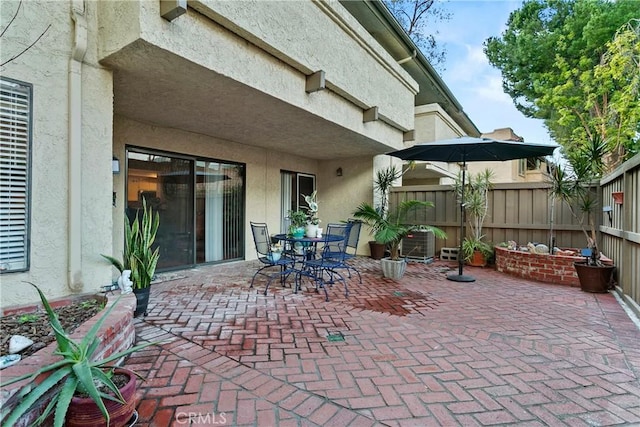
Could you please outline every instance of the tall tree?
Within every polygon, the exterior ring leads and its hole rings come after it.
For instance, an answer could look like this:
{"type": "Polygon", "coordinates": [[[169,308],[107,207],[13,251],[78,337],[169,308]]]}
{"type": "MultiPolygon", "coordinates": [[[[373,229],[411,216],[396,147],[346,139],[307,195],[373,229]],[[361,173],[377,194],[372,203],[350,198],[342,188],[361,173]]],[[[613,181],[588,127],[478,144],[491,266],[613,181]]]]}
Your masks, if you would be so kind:
{"type": "Polygon", "coordinates": [[[504,91],[511,96],[517,108],[527,116],[543,119],[551,134],[567,151],[592,142],[595,135],[607,144],[610,152],[621,147],[627,157],[638,151],[638,115],[637,90],[635,100],[631,92],[621,97],[619,89],[637,78],[638,70],[610,58],[620,58],[633,53],[634,47],[628,40],[634,36],[625,30],[615,34],[633,18],[638,16],[638,4],[636,0],[526,0],[521,7],[510,15],[505,32],[499,37],[489,38],[485,43],[485,53],[492,64],[502,71],[504,91]]]}
{"type": "Polygon", "coordinates": [[[435,37],[439,33],[436,31],[431,31],[429,27],[429,22],[440,21],[446,21],[451,18],[451,14],[441,7],[442,0],[383,0],[384,3],[392,13],[407,33],[433,66],[440,71],[443,71],[446,58],[446,48],[438,44],[435,37]]]}

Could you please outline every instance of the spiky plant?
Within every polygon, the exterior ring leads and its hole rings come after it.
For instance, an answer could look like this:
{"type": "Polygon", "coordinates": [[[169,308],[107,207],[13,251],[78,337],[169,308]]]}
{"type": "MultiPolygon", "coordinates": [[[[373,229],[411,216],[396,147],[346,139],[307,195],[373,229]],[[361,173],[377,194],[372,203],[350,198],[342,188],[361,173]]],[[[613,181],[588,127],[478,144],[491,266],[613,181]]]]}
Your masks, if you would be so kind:
{"type": "Polygon", "coordinates": [[[108,425],[110,417],[103,401],[105,399],[125,403],[123,397],[111,378],[111,373],[115,367],[110,364],[132,353],[157,343],[151,342],[132,347],[124,351],[115,353],[103,359],[95,359],[95,354],[101,341],[98,333],[106,318],[116,305],[120,297],[109,307],[80,342],[74,341],[62,326],[43,293],[35,284],[29,283],[36,289],[48,316],[49,323],[55,335],[57,347],[54,353],[62,358],[42,367],[33,373],[24,375],[1,384],[3,387],[26,379],[30,380],[17,392],[15,398],[19,402],[11,411],[5,406],[0,413],[2,426],[11,427],[35,404],[47,394],[56,384],[61,384],[61,389],[53,397],[43,412],[33,424],[37,425],[42,424],[54,410],[54,427],[62,427],[71,401],[78,391],[90,397],[96,404],[104,416],[108,425]],[[107,392],[101,390],[102,386],[106,387],[107,392]]]}
{"type": "Polygon", "coordinates": [[[603,158],[607,152],[606,143],[596,135],[590,139],[586,145],[568,154],[568,162],[564,164],[551,164],[548,180],[551,185],[550,192],[552,197],[565,201],[572,215],[581,227],[587,242],[587,247],[591,249],[590,265],[600,265],[600,254],[597,241],[595,218],[595,210],[598,204],[597,196],[590,188],[602,175],[604,168],[603,158]]]}
{"type": "Polygon", "coordinates": [[[134,289],[143,289],[149,287],[153,278],[159,257],[159,247],[152,249],[159,225],[159,216],[158,212],[154,213],[151,207],[147,207],[146,199],[143,199],[143,211],[141,221],[139,218],[139,212],[137,212],[134,220],[131,224],[125,216],[125,245],[122,262],[114,257],[102,254],[105,259],[109,260],[121,273],[125,270],[131,270],[131,277],[134,289]]]}

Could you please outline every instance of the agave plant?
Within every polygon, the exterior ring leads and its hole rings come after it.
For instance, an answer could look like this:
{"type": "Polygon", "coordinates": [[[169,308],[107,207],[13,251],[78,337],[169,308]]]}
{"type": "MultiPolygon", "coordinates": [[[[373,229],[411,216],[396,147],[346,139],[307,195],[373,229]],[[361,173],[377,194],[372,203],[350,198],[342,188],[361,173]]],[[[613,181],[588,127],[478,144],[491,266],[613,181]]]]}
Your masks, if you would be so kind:
{"type": "Polygon", "coordinates": [[[37,290],[56,338],[57,348],[54,354],[61,356],[61,359],[42,367],[35,372],[15,378],[1,385],[6,386],[25,379],[29,380],[25,386],[20,389],[15,397],[19,403],[12,409],[3,408],[0,417],[3,426],[12,426],[35,404],[47,394],[56,384],[60,383],[61,387],[34,424],[38,425],[45,421],[54,409],[54,427],[60,427],[64,425],[66,413],[73,397],[79,392],[90,397],[96,404],[104,416],[108,425],[110,416],[104,404],[103,399],[125,403],[122,395],[111,379],[111,373],[115,367],[110,364],[132,353],[158,343],[154,342],[145,343],[111,355],[103,359],[94,360],[95,353],[101,340],[98,335],[99,330],[106,318],[116,305],[119,299],[110,306],[80,342],[74,341],[63,328],[43,293],[35,284],[29,283],[37,290]],[[100,390],[104,386],[107,392],[100,390]]]}
{"type": "Polygon", "coordinates": [[[128,218],[125,217],[125,245],[122,262],[116,258],[103,254],[102,256],[111,262],[121,273],[125,270],[131,270],[131,277],[134,289],[143,289],[149,287],[154,276],[159,256],[159,247],[152,250],[159,224],[159,216],[158,211],[154,213],[151,207],[147,207],[146,199],[143,199],[143,210],[142,219],[140,220],[137,212],[133,222],[129,223],[128,218]]]}

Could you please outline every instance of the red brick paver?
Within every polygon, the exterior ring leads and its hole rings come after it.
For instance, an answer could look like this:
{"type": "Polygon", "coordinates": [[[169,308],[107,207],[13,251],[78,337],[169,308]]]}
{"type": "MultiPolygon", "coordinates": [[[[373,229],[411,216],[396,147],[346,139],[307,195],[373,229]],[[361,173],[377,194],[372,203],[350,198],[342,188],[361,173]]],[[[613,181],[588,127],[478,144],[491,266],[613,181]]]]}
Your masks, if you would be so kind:
{"type": "Polygon", "coordinates": [[[466,426],[505,425],[548,426],[640,425],[640,332],[612,294],[587,294],[578,289],[516,279],[488,269],[468,268],[477,282],[461,283],[446,281],[447,263],[410,263],[402,281],[382,279],[377,260],[357,258],[363,281],[348,280],[350,295],[345,297],[341,286],[329,289],[329,303],[308,284],[299,294],[275,284],[264,297],[262,283],[248,289],[256,262],[207,267],[163,275],[165,281],[152,286],[149,316],[137,320],[138,340],[162,340],[162,344],[134,354],[125,363],[147,378],[139,390],[139,425],[330,426],[466,426]]]}

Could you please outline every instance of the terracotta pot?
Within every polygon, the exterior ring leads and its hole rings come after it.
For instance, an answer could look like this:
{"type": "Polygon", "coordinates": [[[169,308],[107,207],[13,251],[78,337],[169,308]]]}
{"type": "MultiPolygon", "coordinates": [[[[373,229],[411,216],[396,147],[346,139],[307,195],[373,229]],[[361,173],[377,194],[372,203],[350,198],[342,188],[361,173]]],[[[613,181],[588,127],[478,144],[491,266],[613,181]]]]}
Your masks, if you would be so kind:
{"type": "MultiPolygon", "coordinates": [[[[129,380],[125,386],[120,389],[125,404],[110,400],[102,399],[110,415],[110,420],[109,427],[123,427],[129,424],[128,422],[132,419],[135,409],[136,376],[129,371],[124,369],[115,369],[116,374],[128,375],[129,380]]],[[[66,414],[65,427],[98,427],[107,426],[106,420],[98,407],[91,398],[77,397],[73,397],[66,414]]]]}
{"type": "Polygon", "coordinates": [[[383,258],[385,253],[386,245],[384,244],[373,241],[370,241],[369,244],[371,254],[371,258],[376,259],[374,260],[379,260],[383,258]]]}
{"type": "Polygon", "coordinates": [[[487,263],[484,254],[480,251],[474,251],[472,258],[467,262],[471,266],[478,266],[482,267],[486,266],[487,263]]]}
{"type": "Polygon", "coordinates": [[[624,193],[622,192],[613,192],[612,194],[612,198],[613,198],[615,203],[621,205],[623,204],[624,197],[624,193]]]}
{"type": "Polygon", "coordinates": [[[615,267],[611,265],[599,266],[594,266],[588,265],[584,262],[578,262],[574,263],[582,291],[593,293],[607,293],[609,289],[612,274],[615,267]]]}

